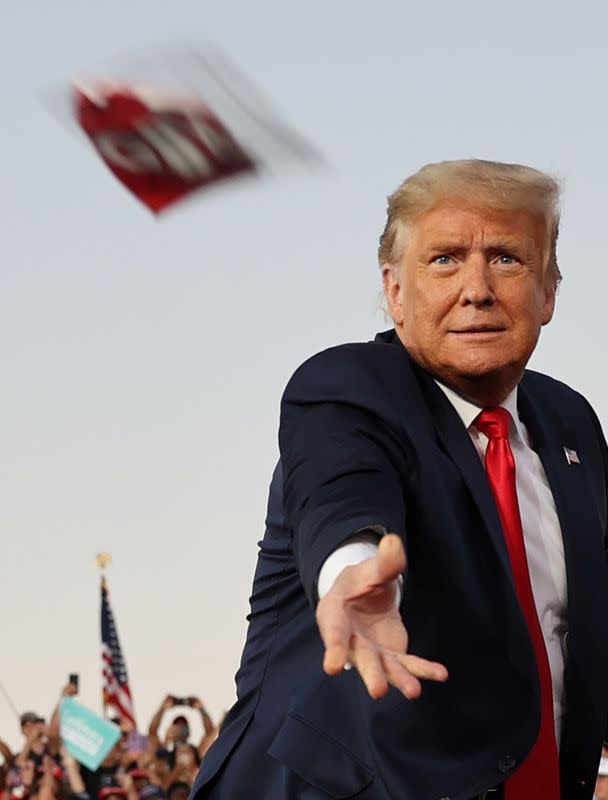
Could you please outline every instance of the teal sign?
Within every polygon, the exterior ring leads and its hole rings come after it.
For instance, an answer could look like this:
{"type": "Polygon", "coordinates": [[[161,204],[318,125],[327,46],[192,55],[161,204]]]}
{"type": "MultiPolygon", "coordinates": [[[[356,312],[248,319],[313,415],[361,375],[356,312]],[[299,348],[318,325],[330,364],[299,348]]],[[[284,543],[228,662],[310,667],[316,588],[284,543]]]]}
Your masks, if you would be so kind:
{"type": "Polygon", "coordinates": [[[60,726],[62,740],[68,751],[75,759],[92,771],[96,770],[120,738],[121,734],[120,728],[87,708],[71,697],[65,697],[62,701],[60,707],[60,726]]]}

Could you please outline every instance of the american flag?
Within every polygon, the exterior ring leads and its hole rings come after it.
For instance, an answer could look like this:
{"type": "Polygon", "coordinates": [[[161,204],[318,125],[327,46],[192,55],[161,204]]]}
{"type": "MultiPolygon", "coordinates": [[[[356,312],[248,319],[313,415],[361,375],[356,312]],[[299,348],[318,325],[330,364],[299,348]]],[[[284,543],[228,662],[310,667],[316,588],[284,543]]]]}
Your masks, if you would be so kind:
{"type": "Polygon", "coordinates": [[[569,465],[574,463],[575,464],[580,464],[580,460],[578,455],[576,451],[569,448],[565,447],[563,448],[566,458],[569,465]]]}
{"type": "Polygon", "coordinates": [[[116,627],[109,599],[109,594],[105,578],[101,580],[101,635],[102,643],[101,647],[102,663],[103,698],[104,708],[113,707],[118,713],[121,719],[125,718],[131,722],[136,729],[134,708],[130,690],[125,662],[121,650],[116,627]]]}

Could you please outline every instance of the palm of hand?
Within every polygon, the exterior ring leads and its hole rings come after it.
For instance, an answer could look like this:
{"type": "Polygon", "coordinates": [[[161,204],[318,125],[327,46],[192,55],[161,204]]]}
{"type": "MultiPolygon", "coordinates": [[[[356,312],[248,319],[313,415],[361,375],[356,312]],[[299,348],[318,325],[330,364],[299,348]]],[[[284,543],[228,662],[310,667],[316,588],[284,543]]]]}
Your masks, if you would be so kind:
{"type": "Polygon", "coordinates": [[[369,592],[347,601],[345,605],[344,612],[348,620],[354,637],[362,637],[380,649],[402,654],[407,653],[408,635],[399,611],[395,603],[395,587],[384,587],[373,587],[369,592]]]}
{"type": "Polygon", "coordinates": [[[319,602],[316,615],[320,633],[325,646],[324,669],[330,675],[339,674],[349,663],[356,667],[372,697],[377,698],[386,694],[390,683],[409,698],[418,697],[421,691],[420,679],[445,681],[448,676],[445,666],[407,653],[408,635],[395,602],[398,576],[403,573],[406,563],[403,545],[399,537],[389,534],[380,541],[378,555],[356,565],[345,567],[335,580],[333,586],[319,602]]]}

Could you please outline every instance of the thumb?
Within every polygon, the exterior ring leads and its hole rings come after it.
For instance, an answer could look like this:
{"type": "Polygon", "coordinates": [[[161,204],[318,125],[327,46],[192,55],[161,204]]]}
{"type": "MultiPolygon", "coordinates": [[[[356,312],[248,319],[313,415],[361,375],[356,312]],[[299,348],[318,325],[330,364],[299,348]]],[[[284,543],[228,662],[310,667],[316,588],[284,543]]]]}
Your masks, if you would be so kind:
{"type": "Polygon", "coordinates": [[[396,578],[404,572],[407,562],[403,543],[400,537],[395,534],[387,534],[380,541],[377,556],[373,559],[374,583],[381,584],[385,583],[396,578]]]}

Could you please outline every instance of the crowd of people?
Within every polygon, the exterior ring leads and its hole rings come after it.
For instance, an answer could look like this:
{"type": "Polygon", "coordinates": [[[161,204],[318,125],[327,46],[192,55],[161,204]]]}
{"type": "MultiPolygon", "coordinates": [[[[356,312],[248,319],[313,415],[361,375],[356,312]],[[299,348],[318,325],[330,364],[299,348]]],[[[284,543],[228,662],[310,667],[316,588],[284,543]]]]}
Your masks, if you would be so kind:
{"type": "MultiPolygon", "coordinates": [[[[167,695],[154,715],[145,734],[138,732],[128,720],[115,717],[111,720],[120,727],[122,736],[95,772],[80,764],[68,753],[61,740],[58,706],[48,722],[35,712],[27,711],[20,716],[20,724],[23,740],[20,752],[14,752],[0,737],[0,800],[187,800],[202,759],[218,735],[220,726],[215,724],[201,700],[192,696],[183,698],[167,695]],[[199,742],[193,741],[189,722],[186,716],[178,711],[180,706],[190,707],[200,714],[203,732],[199,742]],[[171,718],[163,736],[159,733],[171,712],[177,712],[171,718]]],[[[597,800],[608,800],[608,744],[604,748],[594,796],[597,800]]],[[[76,688],[68,683],[61,696],[74,696],[76,688]]]]}
{"type": "MultiPolygon", "coordinates": [[[[219,731],[199,697],[178,697],[167,695],[152,719],[146,734],[139,733],[127,719],[118,717],[110,718],[120,727],[121,737],[96,771],[91,771],[72,757],[62,742],[58,705],[48,722],[36,713],[29,711],[22,714],[20,720],[23,741],[19,752],[15,752],[0,738],[0,800],[186,800],[201,762],[219,731]],[[178,711],[183,705],[200,713],[203,735],[199,741],[194,741],[187,717],[178,711]],[[159,732],[166,727],[164,735],[159,732]]],[[[62,697],[74,696],[78,690],[72,683],[63,688],[62,697]]]]}

